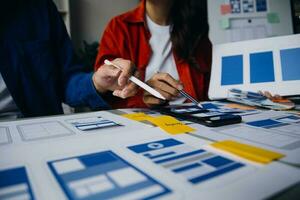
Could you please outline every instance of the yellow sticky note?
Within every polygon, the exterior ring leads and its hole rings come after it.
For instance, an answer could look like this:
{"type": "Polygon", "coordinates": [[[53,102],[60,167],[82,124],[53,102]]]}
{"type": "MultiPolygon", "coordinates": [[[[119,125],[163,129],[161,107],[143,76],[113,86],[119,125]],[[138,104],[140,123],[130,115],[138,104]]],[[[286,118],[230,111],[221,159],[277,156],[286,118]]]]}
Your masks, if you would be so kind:
{"type": "Polygon", "coordinates": [[[148,120],[152,123],[159,127],[168,133],[172,134],[172,135],[185,133],[195,131],[195,129],[191,128],[192,127],[186,125],[179,121],[175,118],[170,116],[163,116],[165,115],[157,117],[153,117],[150,119],[146,119],[148,120]]]}
{"type": "Polygon", "coordinates": [[[139,121],[148,121],[149,118],[151,118],[153,117],[145,114],[146,113],[141,113],[142,112],[138,113],[134,113],[126,114],[122,115],[122,116],[132,120],[139,121]]]}
{"type": "Polygon", "coordinates": [[[225,141],[217,142],[210,145],[216,148],[233,154],[249,160],[252,161],[263,164],[267,164],[273,161],[281,158],[285,156],[285,155],[272,151],[261,148],[246,144],[241,143],[234,141],[229,140],[225,141]]]}

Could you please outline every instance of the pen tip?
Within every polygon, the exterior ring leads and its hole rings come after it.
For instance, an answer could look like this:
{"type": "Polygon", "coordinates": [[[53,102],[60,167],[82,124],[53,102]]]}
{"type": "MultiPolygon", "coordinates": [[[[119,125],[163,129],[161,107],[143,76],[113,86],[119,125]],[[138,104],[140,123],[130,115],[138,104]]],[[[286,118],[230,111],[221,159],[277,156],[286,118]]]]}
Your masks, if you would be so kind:
{"type": "Polygon", "coordinates": [[[202,103],[198,103],[197,105],[198,107],[202,108],[204,107],[200,104],[202,103]]]}
{"type": "Polygon", "coordinates": [[[160,98],[163,100],[166,100],[166,98],[161,95],[160,94],[160,98]]]}

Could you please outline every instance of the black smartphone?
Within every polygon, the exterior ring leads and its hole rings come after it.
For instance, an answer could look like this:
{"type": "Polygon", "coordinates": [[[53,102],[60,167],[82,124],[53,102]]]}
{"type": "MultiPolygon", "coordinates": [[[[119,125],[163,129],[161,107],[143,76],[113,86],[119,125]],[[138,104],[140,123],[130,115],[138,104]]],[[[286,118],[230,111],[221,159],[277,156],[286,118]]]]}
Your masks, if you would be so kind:
{"type": "Polygon", "coordinates": [[[154,109],[160,112],[160,113],[170,115],[179,119],[191,121],[197,123],[202,124],[209,127],[216,127],[233,124],[239,123],[242,121],[242,117],[240,116],[226,113],[214,112],[209,111],[201,108],[197,106],[170,106],[166,107],[158,107],[154,109]]]}

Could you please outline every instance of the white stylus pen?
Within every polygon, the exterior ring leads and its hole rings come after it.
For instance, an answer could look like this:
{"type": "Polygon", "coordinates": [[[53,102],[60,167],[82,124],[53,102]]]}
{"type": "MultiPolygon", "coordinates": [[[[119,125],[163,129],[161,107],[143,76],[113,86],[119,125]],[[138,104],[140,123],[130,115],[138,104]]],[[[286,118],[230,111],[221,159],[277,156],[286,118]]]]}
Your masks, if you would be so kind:
{"type": "MultiPolygon", "coordinates": [[[[157,91],[148,85],[137,78],[133,76],[132,76],[128,79],[130,80],[148,92],[154,96],[163,100],[166,100],[166,98],[164,97],[157,91]]],[[[113,63],[108,60],[106,60],[103,62],[107,65],[111,65],[121,70],[123,69],[119,66],[113,63]]]]}

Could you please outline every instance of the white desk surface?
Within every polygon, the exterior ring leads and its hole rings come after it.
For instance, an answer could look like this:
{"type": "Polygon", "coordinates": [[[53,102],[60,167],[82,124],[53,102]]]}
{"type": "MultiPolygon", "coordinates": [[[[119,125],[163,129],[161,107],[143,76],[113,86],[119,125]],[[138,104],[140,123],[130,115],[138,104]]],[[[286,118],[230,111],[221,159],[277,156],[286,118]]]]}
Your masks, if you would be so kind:
{"type": "MultiPolygon", "coordinates": [[[[300,163],[299,148],[289,151],[276,148],[269,148],[287,154],[283,160],[266,165],[258,165],[239,158],[218,152],[208,146],[211,142],[224,139],[232,139],[244,142],[247,140],[222,134],[219,127],[215,130],[195,124],[190,125],[198,130],[193,135],[187,134],[182,134],[174,136],[168,134],[155,127],[127,119],[106,111],[79,114],[38,118],[4,122],[0,122],[0,171],[23,166],[26,168],[35,199],[68,199],[47,164],[48,162],[77,156],[106,151],[111,151],[133,166],[168,188],[172,191],[159,198],[166,199],[264,199],[272,196],[300,182],[300,167],[294,166],[300,163]],[[171,171],[132,151],[126,147],[165,139],[174,139],[193,149],[203,149],[241,163],[245,166],[221,176],[217,176],[197,184],[192,184],[182,176],[171,171]],[[71,120],[89,118],[92,117],[101,117],[123,125],[109,128],[86,131],[79,130],[70,124],[71,120]],[[284,163],[289,161],[292,165],[284,163]],[[42,137],[38,135],[41,131],[42,137]]],[[[245,117],[245,122],[271,115],[268,113],[261,113],[255,117],[251,116],[245,117]]],[[[255,142],[247,142],[253,145],[259,144],[255,142]]],[[[264,144],[257,146],[269,147],[264,144]]]]}

